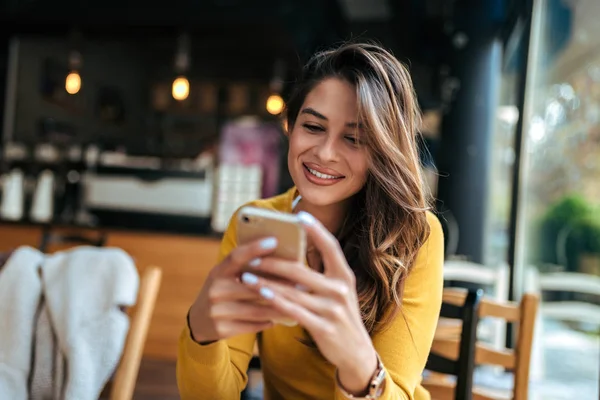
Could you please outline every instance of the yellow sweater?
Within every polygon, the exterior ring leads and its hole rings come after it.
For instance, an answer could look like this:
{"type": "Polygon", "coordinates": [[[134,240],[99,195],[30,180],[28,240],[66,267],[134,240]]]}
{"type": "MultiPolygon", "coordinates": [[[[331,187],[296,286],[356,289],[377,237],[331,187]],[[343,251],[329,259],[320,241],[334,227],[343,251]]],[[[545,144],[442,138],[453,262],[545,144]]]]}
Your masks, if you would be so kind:
{"type": "MultiPolygon", "coordinates": [[[[431,346],[440,310],[443,284],[443,233],[438,219],[428,212],[428,221],[431,232],[429,238],[420,250],[415,265],[405,284],[402,310],[388,328],[371,336],[373,343],[387,370],[386,388],[380,400],[402,399],[425,400],[431,398],[426,390],[420,386],[421,377],[431,346]]],[[[302,334],[302,328],[277,325],[259,334],[258,344],[265,383],[265,400],[328,399],[345,399],[335,384],[335,368],[315,350],[298,341],[302,334]]],[[[225,400],[238,399],[247,382],[247,370],[257,336],[253,334],[242,335],[203,346],[193,341],[187,323],[180,337],[177,367],[177,380],[182,400],[195,399],[225,400]]],[[[252,202],[256,206],[291,213],[295,187],[288,192],[273,198],[252,202]]],[[[223,259],[236,245],[236,224],[233,218],[222,240],[219,259],[223,259]]]]}

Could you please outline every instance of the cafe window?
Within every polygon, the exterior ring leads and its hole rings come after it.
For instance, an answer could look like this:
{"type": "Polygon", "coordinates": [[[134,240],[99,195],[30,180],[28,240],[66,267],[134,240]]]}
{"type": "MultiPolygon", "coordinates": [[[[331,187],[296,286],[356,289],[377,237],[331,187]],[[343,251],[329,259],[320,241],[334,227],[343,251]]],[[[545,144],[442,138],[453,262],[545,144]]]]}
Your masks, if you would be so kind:
{"type": "Polygon", "coordinates": [[[536,291],[542,297],[532,360],[532,392],[542,399],[598,399],[598,382],[600,363],[600,24],[596,21],[600,11],[600,3],[596,0],[565,1],[561,0],[535,1],[531,30],[523,127],[523,150],[521,156],[521,179],[518,212],[517,258],[515,273],[517,292],[536,291]]]}

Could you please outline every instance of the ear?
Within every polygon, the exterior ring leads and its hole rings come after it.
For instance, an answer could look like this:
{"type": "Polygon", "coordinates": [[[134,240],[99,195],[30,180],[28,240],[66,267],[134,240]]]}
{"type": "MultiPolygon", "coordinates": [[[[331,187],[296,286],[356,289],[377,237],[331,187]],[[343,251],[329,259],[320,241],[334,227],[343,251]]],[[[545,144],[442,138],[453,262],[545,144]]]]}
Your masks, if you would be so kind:
{"type": "Polygon", "coordinates": [[[283,133],[286,138],[289,138],[291,132],[293,128],[293,126],[291,127],[288,126],[288,122],[287,118],[284,117],[281,122],[282,129],[283,133]]]}

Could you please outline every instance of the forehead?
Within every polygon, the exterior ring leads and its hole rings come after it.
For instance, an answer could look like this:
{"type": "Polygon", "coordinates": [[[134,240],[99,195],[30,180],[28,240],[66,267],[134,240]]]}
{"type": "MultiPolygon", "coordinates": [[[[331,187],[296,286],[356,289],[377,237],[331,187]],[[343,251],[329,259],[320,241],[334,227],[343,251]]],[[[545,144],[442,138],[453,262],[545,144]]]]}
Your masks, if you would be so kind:
{"type": "Polygon", "coordinates": [[[337,120],[343,120],[344,123],[349,122],[356,121],[358,113],[358,107],[356,91],[353,85],[346,81],[335,78],[329,78],[318,83],[309,93],[304,101],[303,108],[308,107],[312,108],[327,117],[330,121],[337,120]]]}

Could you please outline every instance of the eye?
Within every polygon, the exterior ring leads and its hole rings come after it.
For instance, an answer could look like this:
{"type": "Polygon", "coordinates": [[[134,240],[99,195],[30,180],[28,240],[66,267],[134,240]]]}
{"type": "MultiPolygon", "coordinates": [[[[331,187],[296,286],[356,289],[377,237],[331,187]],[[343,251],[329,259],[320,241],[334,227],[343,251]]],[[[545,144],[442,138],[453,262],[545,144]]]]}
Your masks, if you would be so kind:
{"type": "Polygon", "coordinates": [[[355,136],[348,135],[344,137],[345,140],[354,145],[358,145],[359,143],[359,141],[357,137],[355,136]]]}
{"type": "Polygon", "coordinates": [[[324,130],[324,129],[318,125],[308,124],[304,123],[306,124],[303,124],[303,127],[310,132],[315,132],[313,133],[325,131],[324,130]]]}

